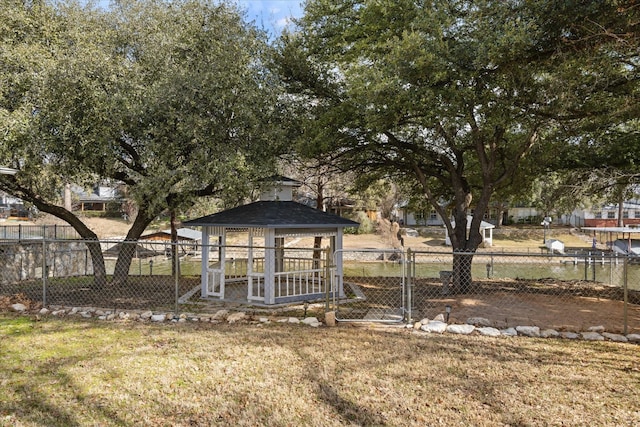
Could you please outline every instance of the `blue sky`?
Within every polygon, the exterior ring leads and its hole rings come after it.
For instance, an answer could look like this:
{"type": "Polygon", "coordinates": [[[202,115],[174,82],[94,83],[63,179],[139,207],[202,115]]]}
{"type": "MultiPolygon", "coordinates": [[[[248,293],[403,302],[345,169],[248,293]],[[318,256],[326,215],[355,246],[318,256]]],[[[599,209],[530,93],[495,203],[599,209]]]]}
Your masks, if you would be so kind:
{"type": "MultiPolygon", "coordinates": [[[[222,2],[234,3],[239,5],[241,9],[246,10],[246,19],[249,21],[254,21],[257,27],[265,29],[273,36],[277,36],[290,22],[292,17],[297,18],[302,16],[302,0],[218,0],[222,2]]],[[[109,0],[97,0],[97,3],[104,8],[108,8],[109,0]]]]}
{"type": "Polygon", "coordinates": [[[302,0],[235,0],[240,7],[247,10],[247,19],[255,22],[259,28],[263,28],[270,32],[273,36],[277,35],[289,24],[292,17],[297,18],[301,17],[302,13],[302,0]]]}

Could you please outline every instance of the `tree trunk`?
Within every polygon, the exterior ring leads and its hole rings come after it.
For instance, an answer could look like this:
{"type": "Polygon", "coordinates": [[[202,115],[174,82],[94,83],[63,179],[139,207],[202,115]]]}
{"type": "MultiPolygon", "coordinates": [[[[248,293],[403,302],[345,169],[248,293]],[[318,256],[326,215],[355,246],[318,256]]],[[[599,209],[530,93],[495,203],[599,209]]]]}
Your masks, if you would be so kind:
{"type": "Polygon", "coordinates": [[[14,194],[25,200],[29,201],[35,205],[40,211],[48,213],[63,220],[73,227],[84,240],[90,253],[94,275],[94,286],[99,289],[104,287],[107,284],[106,271],[102,249],[96,234],[90,229],[74,214],[63,207],[57,206],[44,201],[39,198],[24,191],[17,190],[14,194]]]}
{"type": "Polygon", "coordinates": [[[143,209],[140,209],[125,239],[122,243],[122,247],[118,255],[114,272],[113,280],[113,284],[126,284],[131,263],[136,251],[138,239],[156,215],[151,215],[143,209]]]}
{"type": "Polygon", "coordinates": [[[453,256],[453,269],[452,284],[453,292],[462,294],[470,292],[472,289],[472,274],[471,270],[474,253],[472,252],[460,252],[454,251],[453,256]]]}

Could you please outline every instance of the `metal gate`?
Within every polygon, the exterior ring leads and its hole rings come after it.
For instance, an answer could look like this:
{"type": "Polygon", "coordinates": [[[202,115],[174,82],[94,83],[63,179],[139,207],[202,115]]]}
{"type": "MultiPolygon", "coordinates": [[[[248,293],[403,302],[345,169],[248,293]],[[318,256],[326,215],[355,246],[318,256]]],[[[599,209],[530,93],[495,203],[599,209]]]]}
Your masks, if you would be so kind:
{"type": "Polygon", "coordinates": [[[406,308],[407,294],[407,264],[404,252],[392,249],[382,250],[339,250],[334,255],[334,260],[341,260],[343,275],[336,274],[331,294],[330,303],[335,311],[337,321],[355,321],[397,323],[405,321],[411,317],[406,308]]]}

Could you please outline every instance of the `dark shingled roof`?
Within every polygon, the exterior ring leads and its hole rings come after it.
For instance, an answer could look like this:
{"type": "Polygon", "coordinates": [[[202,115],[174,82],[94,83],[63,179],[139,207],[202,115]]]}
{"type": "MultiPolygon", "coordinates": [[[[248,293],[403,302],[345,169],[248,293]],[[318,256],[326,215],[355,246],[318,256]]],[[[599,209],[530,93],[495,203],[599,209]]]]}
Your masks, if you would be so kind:
{"type": "Polygon", "coordinates": [[[227,210],[218,213],[183,222],[183,226],[216,226],[246,228],[331,228],[354,227],[360,224],[336,215],[327,213],[293,201],[260,201],[227,210]]]}

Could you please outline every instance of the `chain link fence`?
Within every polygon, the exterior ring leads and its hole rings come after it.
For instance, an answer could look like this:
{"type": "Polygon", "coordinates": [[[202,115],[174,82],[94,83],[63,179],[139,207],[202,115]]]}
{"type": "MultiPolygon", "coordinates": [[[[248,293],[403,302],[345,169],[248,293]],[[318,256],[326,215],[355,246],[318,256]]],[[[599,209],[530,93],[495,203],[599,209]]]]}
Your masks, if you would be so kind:
{"type": "MultiPolygon", "coordinates": [[[[564,330],[586,330],[592,326],[602,325],[609,332],[640,333],[640,259],[606,252],[588,252],[565,255],[549,254],[421,252],[390,250],[346,250],[336,253],[334,259],[343,258],[343,280],[336,276],[335,266],[315,258],[311,252],[293,248],[282,248],[283,259],[294,260],[296,265],[290,266],[283,261],[275,296],[308,295],[309,300],[324,301],[334,309],[338,320],[353,321],[406,322],[447,315],[450,322],[463,323],[474,317],[497,328],[527,325],[564,330]],[[323,285],[330,270],[335,288],[329,289],[323,285]]],[[[202,246],[192,243],[55,240],[0,241],[0,297],[20,295],[30,301],[48,306],[95,307],[117,311],[128,310],[162,310],[179,312],[205,310],[215,298],[201,299],[202,246]]],[[[224,272],[227,288],[223,299],[250,305],[261,301],[248,301],[246,296],[262,297],[264,268],[260,263],[265,248],[223,247],[212,245],[209,249],[211,256],[207,272],[215,271],[221,255],[227,260],[224,272]],[[245,278],[251,275],[253,283],[250,293],[245,278]],[[246,261],[249,253],[254,257],[251,267],[246,261]]]]}
{"type": "Polygon", "coordinates": [[[593,326],[604,326],[607,331],[621,333],[640,333],[640,260],[608,252],[587,252],[568,255],[546,254],[421,252],[393,252],[391,256],[383,256],[384,252],[368,252],[344,251],[344,285],[347,292],[346,298],[334,301],[337,318],[341,320],[378,321],[387,322],[432,319],[442,313],[451,323],[465,323],[471,319],[486,326],[503,328],[528,325],[561,330],[584,331],[593,326]]]}

